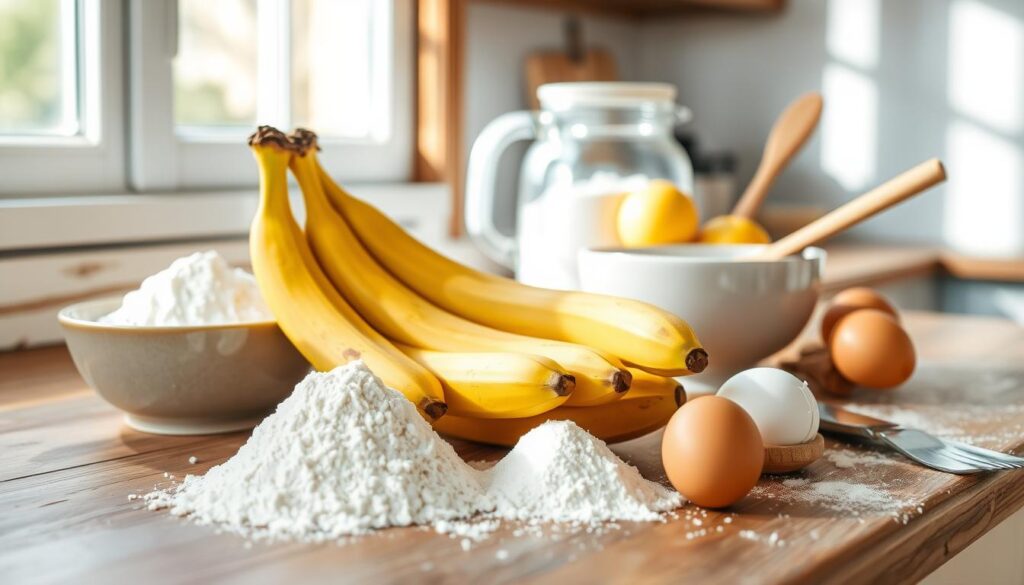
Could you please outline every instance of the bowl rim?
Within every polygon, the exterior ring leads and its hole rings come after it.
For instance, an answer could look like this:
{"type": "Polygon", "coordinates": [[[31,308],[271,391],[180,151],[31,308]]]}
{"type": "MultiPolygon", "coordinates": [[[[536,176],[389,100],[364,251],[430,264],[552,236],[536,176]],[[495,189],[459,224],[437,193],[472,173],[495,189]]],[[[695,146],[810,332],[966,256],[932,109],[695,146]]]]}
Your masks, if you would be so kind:
{"type": "Polygon", "coordinates": [[[78,311],[99,306],[110,306],[113,311],[123,299],[123,295],[118,295],[91,299],[68,305],[59,310],[57,314],[57,320],[63,327],[94,331],[101,331],[120,334],[143,333],[183,333],[238,329],[267,328],[277,328],[277,323],[274,319],[233,323],[174,326],[157,326],[147,325],[143,326],[105,323],[73,316],[72,313],[78,311]]]}
{"type": "Polygon", "coordinates": [[[826,259],[827,251],[821,247],[813,246],[806,247],[798,254],[793,254],[778,260],[721,256],[680,255],[668,253],[658,254],[659,251],[686,249],[718,249],[734,251],[741,249],[758,250],[766,248],[767,244],[712,244],[684,243],[637,248],[611,247],[588,247],[580,250],[580,256],[629,258],[634,261],[645,261],[657,263],[678,264],[758,265],[818,261],[826,259]]]}

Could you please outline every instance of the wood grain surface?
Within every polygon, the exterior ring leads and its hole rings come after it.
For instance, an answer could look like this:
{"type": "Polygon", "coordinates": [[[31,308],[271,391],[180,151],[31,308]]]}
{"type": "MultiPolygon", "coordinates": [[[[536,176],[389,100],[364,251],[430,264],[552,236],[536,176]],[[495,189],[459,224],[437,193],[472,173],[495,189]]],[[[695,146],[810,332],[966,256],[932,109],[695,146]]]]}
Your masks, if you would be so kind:
{"type": "MultiPolygon", "coordinates": [[[[595,533],[550,526],[523,534],[510,525],[464,552],[458,540],[416,528],[391,530],[341,544],[253,543],[146,508],[128,497],[172,482],[164,474],[202,473],[233,455],[248,434],[166,438],[132,431],[122,424],[120,414],[93,394],[76,373],[63,347],[0,354],[0,574],[2,582],[149,583],[405,582],[672,583],[890,583],[919,580],[1024,504],[1024,472],[958,477],[920,468],[894,455],[827,440],[825,456],[795,476],[765,477],[748,497],[729,510],[715,511],[686,506],[665,523],[624,523],[595,533]],[[807,495],[822,486],[853,485],[884,496],[882,504],[820,501],[807,495]]],[[[1024,329],[1001,320],[916,313],[905,317],[921,357],[919,370],[906,386],[891,392],[855,391],[849,400],[860,406],[918,420],[984,446],[1017,451],[1024,443],[1024,329]]],[[[665,481],[658,450],[659,433],[612,447],[654,481],[665,481]]],[[[452,441],[466,460],[497,459],[504,451],[452,441]]]]}

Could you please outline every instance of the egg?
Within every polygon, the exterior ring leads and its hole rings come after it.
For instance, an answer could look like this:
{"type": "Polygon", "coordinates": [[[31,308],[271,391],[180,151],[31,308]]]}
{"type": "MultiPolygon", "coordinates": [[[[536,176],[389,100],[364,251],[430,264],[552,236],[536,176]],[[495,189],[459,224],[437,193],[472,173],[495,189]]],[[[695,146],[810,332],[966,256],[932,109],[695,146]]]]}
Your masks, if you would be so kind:
{"type": "Polygon", "coordinates": [[[756,424],[747,412],[733,401],[717,396],[703,396],[685,404],[676,411],[666,426],[662,441],[662,459],[668,479],[681,494],[697,505],[715,508],[728,506],[740,500],[756,485],[764,463],[764,446],[756,424]]]}
{"type": "Polygon", "coordinates": [[[882,311],[889,314],[898,321],[898,313],[892,304],[882,295],[872,289],[864,287],[856,287],[843,290],[833,298],[828,309],[822,318],[821,325],[822,338],[826,343],[830,343],[830,337],[836,323],[844,316],[858,309],[870,308],[882,311]]]}
{"type": "Polygon", "coordinates": [[[837,323],[833,332],[829,349],[832,360],[836,368],[843,377],[859,385],[880,389],[894,387],[906,381],[913,373],[916,363],[914,346],[908,334],[890,314],[876,309],[861,309],[848,314],[837,323]]]}
{"type": "Polygon", "coordinates": [[[758,428],[765,445],[796,445],[813,440],[818,433],[819,415],[816,401],[807,384],[792,374],[781,369],[766,367],[759,367],[743,371],[729,378],[720,388],[716,395],[736,402],[751,416],[758,428]]]}

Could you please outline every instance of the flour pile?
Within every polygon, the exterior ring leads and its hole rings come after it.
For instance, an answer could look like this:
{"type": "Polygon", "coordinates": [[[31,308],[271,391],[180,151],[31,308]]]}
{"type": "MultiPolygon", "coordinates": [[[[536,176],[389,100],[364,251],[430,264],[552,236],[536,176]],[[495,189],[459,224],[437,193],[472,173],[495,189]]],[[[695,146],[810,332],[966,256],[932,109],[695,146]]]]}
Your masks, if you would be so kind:
{"type": "Polygon", "coordinates": [[[138,290],[127,293],[118,309],[99,319],[100,323],[137,326],[187,326],[234,323],[269,320],[273,318],[259,293],[254,277],[244,270],[232,268],[224,258],[214,251],[194,253],[176,260],[166,269],[145,279],[138,290]]]}
{"type": "Polygon", "coordinates": [[[359,360],[325,373],[312,373],[257,428],[235,456],[201,476],[188,475],[180,485],[144,495],[150,509],[169,508],[173,515],[186,516],[201,524],[217,524],[230,531],[258,539],[292,539],[319,542],[396,526],[427,525],[439,532],[464,539],[463,548],[497,529],[502,520],[556,521],[588,526],[611,521],[653,521],[682,504],[680,495],[642,477],[637,469],[623,462],[605,444],[570,421],[549,421],[523,436],[513,450],[490,470],[478,470],[465,463],[400,393],[387,388],[359,360]]]}
{"type": "Polygon", "coordinates": [[[681,495],[656,483],[644,479],[636,468],[623,462],[605,444],[570,421],[550,421],[535,428],[521,438],[513,450],[488,472],[491,480],[489,491],[496,507],[494,513],[498,517],[518,520],[537,519],[569,522],[590,523],[616,520],[635,521],[651,521],[661,519],[661,513],[679,507],[682,503],[681,495]]]}
{"type": "Polygon", "coordinates": [[[201,524],[217,523],[229,530],[257,538],[292,538],[310,541],[330,540],[392,526],[425,525],[469,516],[489,506],[477,471],[467,466],[418,414],[413,405],[398,392],[388,389],[360,362],[353,362],[327,373],[311,373],[256,430],[235,456],[201,476],[188,475],[179,487],[147,494],[150,509],[169,508],[174,515],[187,515],[201,524]]]}

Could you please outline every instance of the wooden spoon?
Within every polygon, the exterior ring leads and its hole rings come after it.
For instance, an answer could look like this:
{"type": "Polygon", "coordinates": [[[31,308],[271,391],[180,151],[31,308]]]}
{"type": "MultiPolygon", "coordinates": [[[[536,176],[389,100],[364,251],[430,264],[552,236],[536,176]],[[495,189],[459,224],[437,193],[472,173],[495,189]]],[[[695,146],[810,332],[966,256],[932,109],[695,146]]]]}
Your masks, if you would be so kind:
{"type": "Polygon", "coordinates": [[[701,243],[716,244],[756,244],[769,243],[771,239],[767,231],[753,219],[776,178],[815,130],[821,114],[823,101],[820,94],[812,92],[797,98],[780,114],[768,136],[759,166],[752,180],[730,214],[712,218],[704,224],[698,239],[701,243]]]}
{"type": "Polygon", "coordinates": [[[780,115],[769,134],[759,166],[753,178],[734,208],[731,214],[753,219],[776,178],[800,149],[816,128],[821,115],[823,104],[822,96],[816,92],[811,92],[801,96],[792,102],[780,115]]]}
{"type": "Polygon", "coordinates": [[[939,159],[931,159],[908,170],[871,191],[845,204],[811,223],[768,246],[749,258],[769,260],[777,260],[800,252],[806,247],[831,237],[868,218],[945,180],[946,176],[943,165],[939,159]]]}

